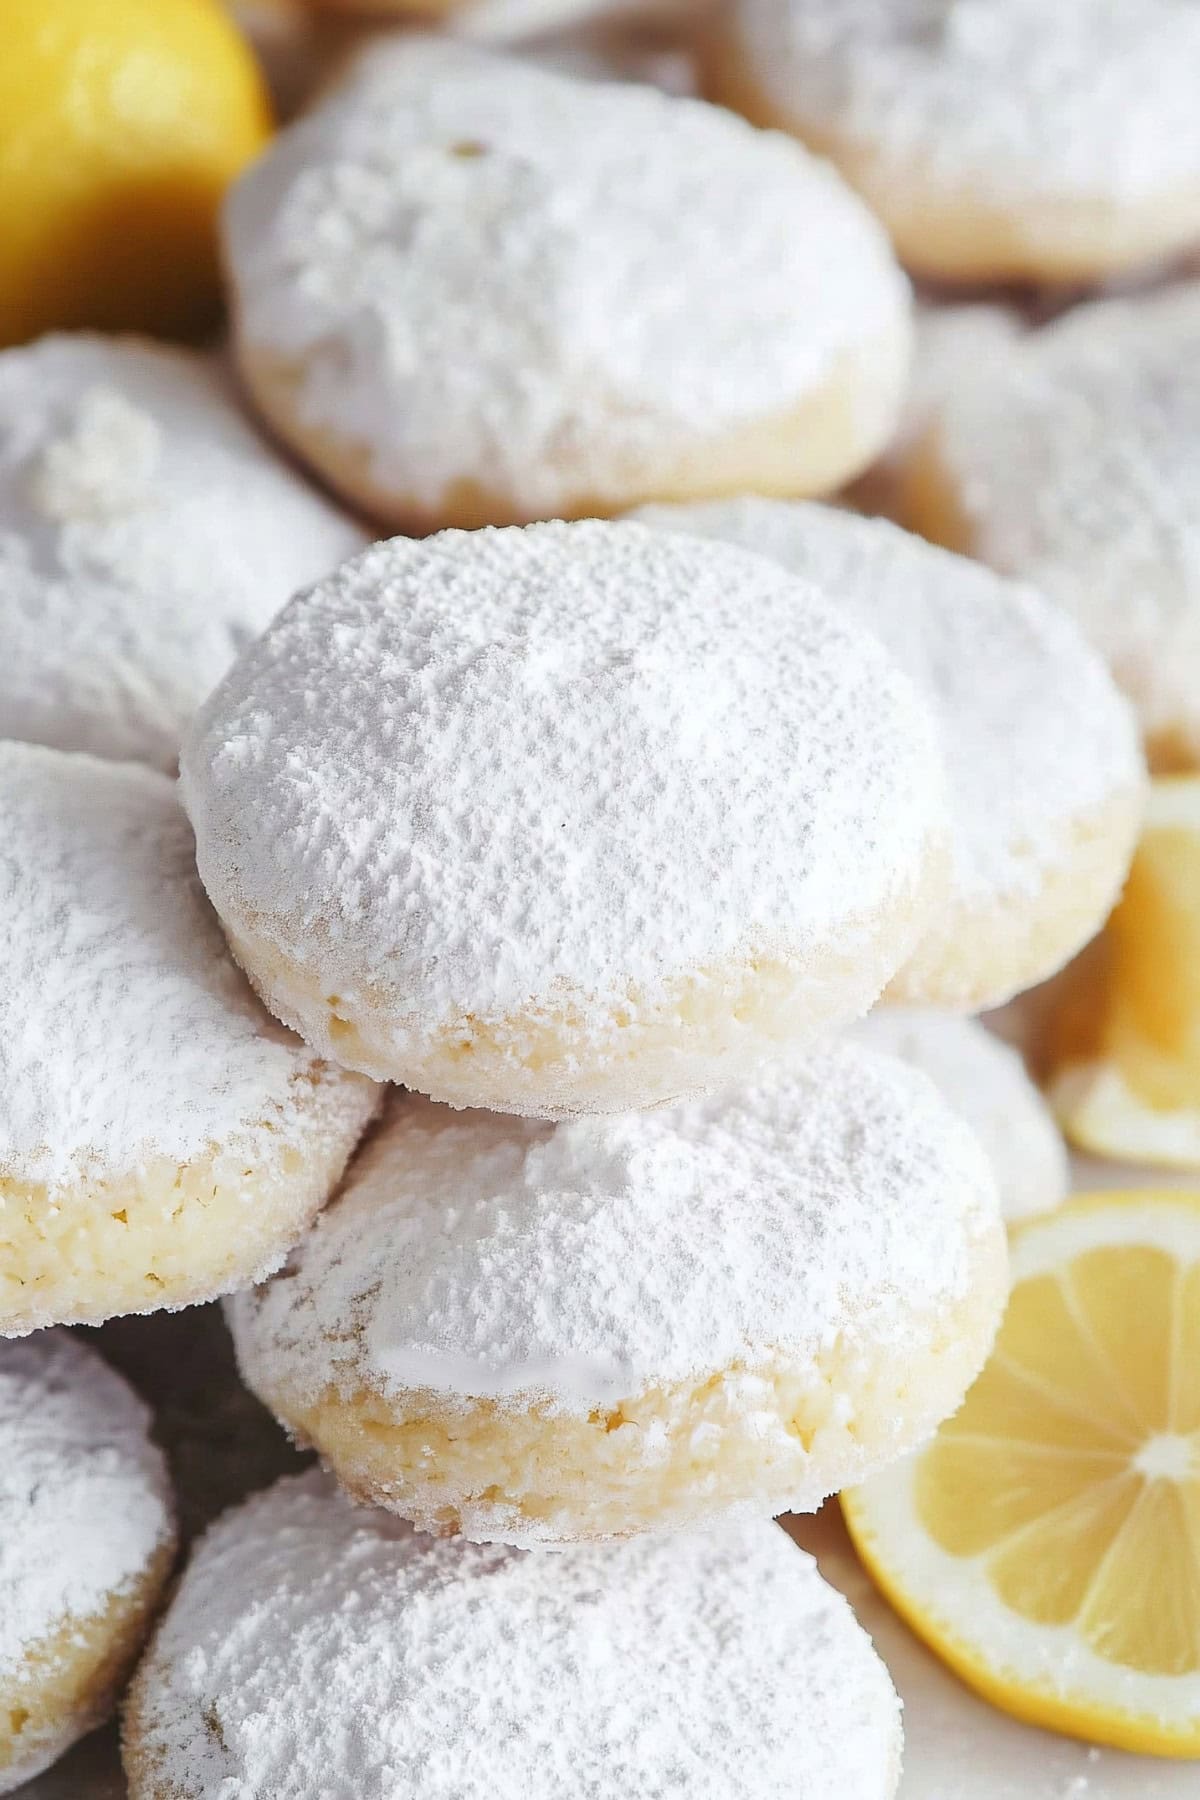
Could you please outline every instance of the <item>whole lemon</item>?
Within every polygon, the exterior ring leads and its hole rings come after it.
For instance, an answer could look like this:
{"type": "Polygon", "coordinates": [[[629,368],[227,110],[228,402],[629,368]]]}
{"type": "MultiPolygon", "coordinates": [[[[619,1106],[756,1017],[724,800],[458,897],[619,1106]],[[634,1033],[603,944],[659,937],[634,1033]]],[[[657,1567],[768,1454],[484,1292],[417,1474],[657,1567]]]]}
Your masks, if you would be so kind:
{"type": "Polygon", "coordinates": [[[0,24],[0,344],[16,342],[53,327],[90,326],[190,336],[213,321],[220,299],[214,218],[227,182],[259,151],[270,131],[269,101],[252,54],[216,0],[2,0],[0,24]]]}

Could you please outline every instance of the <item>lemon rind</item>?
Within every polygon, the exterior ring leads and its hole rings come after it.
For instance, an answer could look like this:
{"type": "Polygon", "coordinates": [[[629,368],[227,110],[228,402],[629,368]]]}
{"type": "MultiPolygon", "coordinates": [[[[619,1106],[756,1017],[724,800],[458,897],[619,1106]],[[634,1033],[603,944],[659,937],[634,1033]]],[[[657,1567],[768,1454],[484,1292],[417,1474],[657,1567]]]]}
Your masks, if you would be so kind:
{"type": "Polygon", "coordinates": [[[1098,1061],[1066,1066],[1053,1081],[1050,1088],[1051,1105],[1068,1139],[1080,1148],[1117,1161],[1185,1171],[1195,1171],[1200,1181],[1200,1108],[1153,1108],[1138,1097],[1119,1070],[1111,1064],[1098,1061]]]}
{"type": "Polygon", "coordinates": [[[918,1453],[842,1497],[843,1514],[855,1549],[875,1585],[918,1638],[972,1690],[1007,1714],[1025,1722],[1093,1743],[1155,1756],[1185,1758],[1200,1756],[1200,1671],[1184,1676],[1143,1675],[1104,1660],[1082,1643],[1073,1627],[1036,1624],[1011,1611],[994,1592],[984,1570],[989,1551],[972,1558],[952,1556],[916,1527],[915,1476],[922,1456],[918,1453]],[[1070,1680],[1055,1680],[1054,1667],[1071,1670],[1070,1680]],[[1167,1695],[1177,1696],[1175,1704],[1163,1707],[1167,1695]],[[933,1605],[920,1597],[927,1594],[939,1597],[933,1605]],[[893,1553],[900,1542],[906,1547],[902,1556],[893,1553]]]}

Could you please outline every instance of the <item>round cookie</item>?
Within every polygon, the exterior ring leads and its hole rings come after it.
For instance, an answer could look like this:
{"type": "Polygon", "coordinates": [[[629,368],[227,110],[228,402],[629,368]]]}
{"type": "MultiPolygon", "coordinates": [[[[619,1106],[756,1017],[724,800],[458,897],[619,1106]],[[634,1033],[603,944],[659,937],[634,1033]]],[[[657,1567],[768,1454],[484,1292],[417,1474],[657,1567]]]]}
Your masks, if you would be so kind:
{"type": "Polygon", "coordinates": [[[1104,657],[1137,711],[1152,763],[1162,771],[1200,766],[1200,422],[1200,281],[1154,294],[1093,303],[1020,340],[1001,358],[975,371],[972,381],[943,394],[910,466],[905,499],[906,517],[925,534],[1035,583],[1069,612],[1104,657]]]}
{"type": "Polygon", "coordinates": [[[353,1167],[342,1193],[273,1281],[228,1303],[242,1376],[295,1435],[314,1444],[350,1491],[430,1529],[533,1547],[692,1527],[729,1512],[806,1511],[924,1439],[959,1403],[986,1356],[1006,1294],[1004,1242],[994,1181],[981,1148],[922,1074],[849,1043],[833,1043],[762,1083],[687,1106],[553,1126],[400,1099],[353,1167]]]}
{"type": "Polygon", "coordinates": [[[899,1783],[901,1710],[886,1672],[844,1599],[821,1580],[812,1561],[770,1521],[748,1521],[708,1534],[542,1556],[421,1536],[387,1514],[357,1509],[318,1474],[278,1482],[209,1528],[135,1680],[125,1712],[124,1755],[132,1800],[212,1800],[225,1793],[322,1800],[518,1800],[553,1794],[556,1800],[797,1800],[890,1800],[899,1783]]]}
{"type": "Polygon", "coordinates": [[[57,334],[0,355],[0,735],[173,769],[185,723],[243,646],[257,635],[292,592],[333,568],[368,542],[361,529],[281,462],[240,415],[217,359],[136,339],[57,334]]]}
{"type": "Polygon", "coordinates": [[[1119,893],[1135,843],[1144,801],[1145,776],[1131,716],[1101,663],[1069,620],[1039,593],[915,538],[888,522],[820,506],[747,497],[736,501],[642,510],[641,519],[667,530],[685,530],[757,551],[814,584],[858,623],[875,632],[932,705],[939,723],[950,784],[951,887],[947,902],[888,991],[894,999],[972,1011],[997,1004],[1059,969],[1099,928],[1119,893]]]}
{"type": "Polygon", "coordinates": [[[0,1343],[0,1718],[0,1794],[18,1790],[108,1715],[145,1636],[173,1560],[175,1537],[168,1478],[163,1457],[148,1439],[148,1410],[100,1357],[65,1332],[50,1332],[21,1343],[0,1343]]]}
{"type": "Polygon", "coordinates": [[[200,711],[182,757],[184,798],[196,829],[199,869],[237,957],[272,1010],[325,1056],[452,1103],[548,1117],[648,1106],[744,1077],[758,1063],[866,1011],[926,928],[944,883],[944,777],[927,711],[878,643],[795,578],[744,552],[628,524],[591,520],[382,543],[291,604],[200,711]]]}
{"type": "Polygon", "coordinates": [[[851,1030],[855,1040],[873,1050],[896,1057],[929,1076],[944,1098],[971,1128],[988,1155],[996,1176],[1003,1215],[1008,1222],[1053,1210],[1065,1201],[1071,1184],[1066,1148],[1049,1107],[1027,1073],[1020,1055],[977,1021],[935,1011],[888,1006],[877,1009],[851,1030]]]}
{"type": "Polygon", "coordinates": [[[240,367],[266,418],[337,489],[385,522],[408,531],[611,513],[645,500],[745,491],[826,492],[866,467],[893,431],[908,370],[909,291],[878,224],[831,169],[782,136],[761,134],[720,109],[632,84],[583,81],[446,40],[402,37],[375,44],[312,113],[285,132],[231,193],[225,208],[225,243],[240,367]]]}
{"type": "Polygon", "coordinates": [[[1195,103],[1195,72],[1200,63],[1200,11],[1186,0],[891,0],[731,0],[710,46],[707,89],[759,123],[785,128],[831,158],[886,224],[904,264],[925,277],[950,282],[1030,281],[1040,283],[1093,281],[1182,251],[1200,241],[1200,116],[1195,103]]]}
{"type": "Polygon", "coordinates": [[[170,780],[154,771],[12,742],[0,744],[0,928],[6,951],[0,1024],[0,1335],[207,1300],[276,1268],[331,1190],[376,1104],[377,1089],[363,1079],[324,1064],[265,1014],[230,960],[195,873],[192,838],[170,780]]]}

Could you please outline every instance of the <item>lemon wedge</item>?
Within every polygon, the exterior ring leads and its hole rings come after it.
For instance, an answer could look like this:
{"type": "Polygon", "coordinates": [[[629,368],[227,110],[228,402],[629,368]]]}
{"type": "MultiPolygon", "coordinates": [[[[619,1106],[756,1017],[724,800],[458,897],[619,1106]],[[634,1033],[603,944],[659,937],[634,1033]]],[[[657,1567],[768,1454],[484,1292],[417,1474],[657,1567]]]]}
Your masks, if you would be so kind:
{"type": "Polygon", "coordinates": [[[1179,776],[1154,782],[1144,831],[1122,899],[1078,981],[1068,985],[1056,1031],[1051,1100],[1072,1142],[1101,1156],[1165,1167],[1200,1169],[1200,776],[1179,776]]]}
{"type": "Polygon", "coordinates": [[[1076,1199],[1059,1213],[1018,1226],[1012,1236],[1014,1288],[992,1357],[956,1416],[941,1427],[931,1445],[841,1499],[848,1527],[869,1574],[916,1633],[979,1694],[1020,1719],[1097,1743],[1163,1756],[1200,1756],[1200,1191],[1101,1193],[1076,1199]]]}

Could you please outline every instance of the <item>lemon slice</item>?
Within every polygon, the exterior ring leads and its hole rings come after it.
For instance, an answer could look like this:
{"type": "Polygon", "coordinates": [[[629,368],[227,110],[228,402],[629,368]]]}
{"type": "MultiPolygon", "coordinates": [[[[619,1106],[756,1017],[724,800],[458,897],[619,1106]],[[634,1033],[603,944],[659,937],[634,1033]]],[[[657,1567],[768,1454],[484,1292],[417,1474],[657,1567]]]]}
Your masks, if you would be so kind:
{"type": "Polygon", "coordinates": [[[1154,782],[1144,831],[1122,900],[1073,991],[1069,991],[1056,1031],[1057,1047],[1051,1097],[1067,1135],[1078,1145],[1099,1155],[1165,1167],[1200,1169],[1200,776],[1183,776],[1154,782]]]}
{"type": "Polygon", "coordinates": [[[1016,1717],[1091,1741],[1164,1756],[1200,1756],[1200,1193],[1145,1191],[1083,1196],[1056,1214],[1016,1227],[1012,1241],[1014,1288],[993,1355],[956,1417],[944,1424],[930,1446],[842,1497],[846,1522],[867,1570],[915,1632],[975,1690],[1016,1717]]]}

